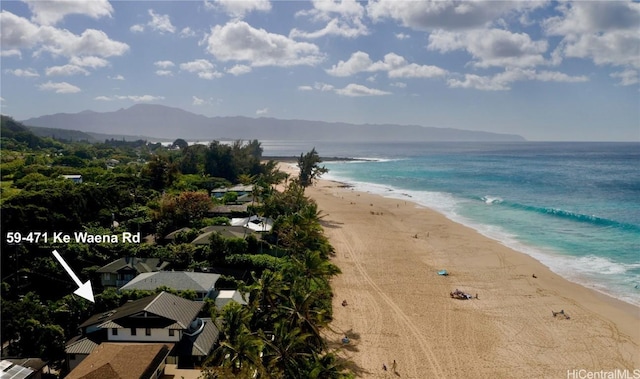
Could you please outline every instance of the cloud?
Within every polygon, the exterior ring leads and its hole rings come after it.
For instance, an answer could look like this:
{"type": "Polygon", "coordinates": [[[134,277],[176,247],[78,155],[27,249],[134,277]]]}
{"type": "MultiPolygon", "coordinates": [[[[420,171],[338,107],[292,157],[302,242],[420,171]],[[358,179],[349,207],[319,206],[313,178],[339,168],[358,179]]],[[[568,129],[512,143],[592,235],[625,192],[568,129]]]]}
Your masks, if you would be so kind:
{"type": "Polygon", "coordinates": [[[20,50],[16,49],[10,49],[8,50],[1,50],[0,52],[0,56],[3,57],[7,57],[16,56],[20,58],[22,57],[20,50]]]}
{"type": "Polygon", "coordinates": [[[27,3],[32,15],[32,21],[41,25],[54,25],[61,20],[67,15],[72,14],[79,14],[88,16],[92,18],[97,19],[104,16],[111,17],[114,10],[108,0],[91,0],[93,1],[79,0],[51,1],[33,0],[22,0],[27,3]]]}
{"type": "Polygon", "coordinates": [[[0,14],[0,23],[1,29],[0,42],[5,49],[36,49],[35,54],[36,56],[43,52],[48,52],[53,55],[69,57],[78,56],[92,56],[103,57],[120,56],[129,50],[129,46],[125,43],[112,40],[103,31],[92,29],[86,29],[79,35],[73,33],[66,29],[60,29],[46,25],[41,26],[34,24],[25,18],[18,16],[4,10],[0,14]]]}
{"type": "Polygon", "coordinates": [[[373,0],[367,4],[367,14],[375,22],[390,19],[397,21],[403,26],[422,31],[429,31],[437,29],[456,30],[483,28],[501,16],[528,11],[545,5],[544,1],[480,1],[476,2],[452,0],[434,1],[408,1],[386,0],[373,0]]]}
{"type": "Polygon", "coordinates": [[[589,80],[587,76],[571,76],[564,73],[553,71],[538,71],[531,69],[508,69],[493,76],[481,76],[473,74],[465,74],[463,80],[452,78],[446,82],[452,88],[470,88],[489,91],[503,91],[511,89],[510,85],[514,82],[529,80],[533,80],[549,82],[563,82],[572,83],[585,82],[589,80]]]}
{"type": "Polygon", "coordinates": [[[193,101],[191,105],[198,106],[205,104],[207,102],[203,99],[199,98],[196,96],[192,96],[193,101]]]}
{"type": "Polygon", "coordinates": [[[128,100],[135,102],[150,102],[159,100],[163,100],[164,98],[163,96],[143,95],[117,95],[113,96],[97,96],[93,100],[104,101],[128,100]]]}
{"type": "Polygon", "coordinates": [[[173,76],[173,72],[169,70],[156,70],[155,73],[158,76],[173,76]]]}
{"type": "Polygon", "coordinates": [[[312,91],[314,88],[311,86],[305,85],[301,85],[303,86],[298,86],[298,90],[303,91],[312,91]]]}
{"type": "Polygon", "coordinates": [[[182,38],[192,37],[196,35],[196,34],[190,27],[186,27],[182,29],[179,34],[182,38]]]}
{"type": "Polygon", "coordinates": [[[244,21],[231,21],[223,26],[218,25],[212,28],[210,33],[206,38],[206,51],[221,61],[240,61],[247,62],[251,67],[268,66],[276,66],[315,65],[321,62],[324,58],[315,44],[304,42],[298,42],[283,35],[271,33],[263,29],[254,28],[244,21]]]}
{"type": "Polygon", "coordinates": [[[105,67],[109,65],[108,61],[102,58],[94,56],[85,56],[81,57],[75,56],[70,58],[70,64],[76,65],[81,67],[98,68],[105,67]]]}
{"type": "Polygon", "coordinates": [[[164,60],[162,61],[158,61],[154,62],[154,64],[156,67],[163,68],[167,68],[174,67],[175,65],[172,61],[168,60],[164,60]]]}
{"type": "Polygon", "coordinates": [[[124,76],[123,76],[119,74],[118,75],[112,76],[108,76],[109,79],[116,80],[125,80],[124,76]]]}
{"type": "Polygon", "coordinates": [[[236,0],[215,0],[211,1],[205,0],[204,3],[206,9],[216,10],[221,9],[232,17],[240,18],[244,17],[248,12],[257,11],[267,12],[271,10],[271,3],[267,0],[244,0],[240,1],[236,0]]]}
{"type": "Polygon", "coordinates": [[[389,84],[394,87],[401,88],[406,88],[407,86],[407,84],[403,82],[396,82],[389,84]]]}
{"type": "Polygon", "coordinates": [[[369,34],[369,30],[364,24],[362,20],[366,9],[359,3],[354,0],[345,0],[341,1],[313,0],[313,9],[297,12],[295,16],[308,16],[312,22],[326,22],[326,25],[321,29],[311,32],[303,31],[295,28],[288,34],[292,38],[300,38],[313,39],[331,35],[349,38],[354,38],[369,34]]]}
{"type": "Polygon", "coordinates": [[[55,93],[66,94],[81,92],[80,88],[70,84],[66,82],[60,82],[54,83],[56,82],[47,81],[49,82],[39,85],[39,89],[45,91],[54,91],[55,93]]]}
{"type": "Polygon", "coordinates": [[[428,49],[445,53],[457,50],[466,50],[474,59],[473,66],[485,68],[494,66],[505,67],[529,67],[544,64],[546,60],[542,54],[549,48],[546,40],[532,41],[529,35],[525,33],[515,33],[500,29],[481,29],[469,31],[457,32],[438,30],[431,33],[429,37],[428,49]]]}
{"type": "Polygon", "coordinates": [[[252,69],[250,66],[242,65],[235,65],[229,69],[225,71],[235,76],[243,75],[252,71],[252,69]]]}
{"type": "Polygon", "coordinates": [[[447,71],[439,67],[430,65],[420,65],[413,63],[408,63],[405,58],[394,53],[389,53],[385,55],[383,61],[373,62],[367,53],[361,51],[357,51],[346,61],[340,61],[330,69],[326,70],[330,75],[342,77],[350,76],[362,72],[371,72],[382,71],[387,72],[388,77],[393,78],[429,78],[447,75],[447,71]]]}
{"type": "Polygon", "coordinates": [[[207,60],[203,59],[198,59],[193,61],[180,64],[180,69],[188,72],[195,73],[201,78],[210,80],[216,78],[223,76],[222,72],[217,72],[213,64],[207,60]]]}
{"type": "Polygon", "coordinates": [[[562,36],[562,40],[554,53],[560,59],[566,57],[591,59],[596,65],[628,66],[640,68],[640,15],[640,3],[631,2],[611,1],[613,2],[581,2],[563,3],[556,8],[561,15],[549,18],[543,22],[543,29],[550,36],[562,36]]]}
{"type": "Polygon", "coordinates": [[[392,93],[380,90],[371,88],[361,85],[352,83],[341,89],[336,89],[335,92],[340,95],[352,97],[373,96],[378,96],[391,94],[392,93]]]}
{"type": "Polygon", "coordinates": [[[151,19],[147,24],[151,29],[157,31],[162,34],[166,32],[169,33],[175,33],[176,28],[171,23],[169,15],[161,15],[154,12],[153,9],[149,9],[148,12],[151,17],[151,19]]]}
{"type": "Polygon", "coordinates": [[[47,76],[71,76],[80,74],[85,75],[89,75],[89,71],[77,65],[68,64],[61,66],[55,66],[46,68],[45,72],[47,76]]]}
{"type": "Polygon", "coordinates": [[[396,33],[395,36],[398,40],[402,40],[409,39],[410,37],[410,35],[403,33],[396,33]]]}
{"type": "Polygon", "coordinates": [[[142,24],[133,24],[129,29],[131,32],[136,33],[140,33],[144,31],[145,29],[144,25],[142,24]]]}
{"type": "Polygon", "coordinates": [[[37,71],[32,68],[22,69],[17,68],[13,70],[9,69],[5,70],[5,72],[13,75],[19,77],[39,77],[39,75],[37,71]]]}
{"type": "Polygon", "coordinates": [[[610,77],[620,79],[619,85],[623,86],[627,86],[639,83],[640,82],[639,78],[639,74],[637,70],[629,69],[623,71],[611,73],[610,77]]]}
{"type": "Polygon", "coordinates": [[[256,110],[256,115],[261,116],[265,115],[269,113],[269,108],[264,108],[256,110]]]}

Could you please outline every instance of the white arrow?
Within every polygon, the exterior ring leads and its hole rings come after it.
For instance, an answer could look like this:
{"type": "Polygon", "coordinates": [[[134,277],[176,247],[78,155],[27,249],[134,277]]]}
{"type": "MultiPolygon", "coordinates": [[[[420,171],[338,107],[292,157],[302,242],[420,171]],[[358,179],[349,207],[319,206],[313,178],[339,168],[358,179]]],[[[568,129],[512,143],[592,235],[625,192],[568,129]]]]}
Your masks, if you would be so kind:
{"type": "Polygon", "coordinates": [[[80,280],[56,250],[54,250],[53,254],[67,272],[72,279],[76,284],[79,288],[73,293],[95,303],[91,284],[90,280],[83,284],[82,284],[80,280]]]}

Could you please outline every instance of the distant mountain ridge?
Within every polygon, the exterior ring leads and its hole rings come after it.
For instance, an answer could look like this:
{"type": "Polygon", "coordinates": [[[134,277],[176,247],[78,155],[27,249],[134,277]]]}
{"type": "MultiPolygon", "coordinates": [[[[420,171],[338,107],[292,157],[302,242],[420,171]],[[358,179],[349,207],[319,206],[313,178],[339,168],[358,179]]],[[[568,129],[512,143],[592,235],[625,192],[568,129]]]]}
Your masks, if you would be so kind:
{"type": "Polygon", "coordinates": [[[22,120],[25,125],[41,127],[78,130],[87,133],[96,133],[124,135],[143,135],[166,139],[182,138],[189,140],[223,140],[234,139],[283,140],[344,141],[526,141],[522,136],[515,135],[447,128],[426,127],[415,125],[373,124],[352,124],[348,123],[300,120],[284,120],[272,118],[226,117],[207,117],[176,108],[161,105],[147,104],[138,104],[129,108],[108,112],[85,111],[73,114],[61,113],[22,120]]]}

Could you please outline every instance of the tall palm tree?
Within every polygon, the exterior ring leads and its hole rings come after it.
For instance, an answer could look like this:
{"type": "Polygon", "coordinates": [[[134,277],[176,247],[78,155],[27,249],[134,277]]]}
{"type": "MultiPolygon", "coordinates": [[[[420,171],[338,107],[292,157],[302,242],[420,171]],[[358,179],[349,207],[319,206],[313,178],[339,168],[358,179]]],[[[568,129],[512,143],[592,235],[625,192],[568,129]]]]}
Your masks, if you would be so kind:
{"type": "Polygon", "coordinates": [[[272,333],[262,333],[265,344],[265,351],[264,358],[265,366],[271,374],[277,376],[281,375],[286,378],[305,378],[309,375],[305,372],[306,362],[311,355],[307,341],[310,335],[301,331],[300,328],[290,328],[285,322],[280,322],[276,324],[272,333]]]}

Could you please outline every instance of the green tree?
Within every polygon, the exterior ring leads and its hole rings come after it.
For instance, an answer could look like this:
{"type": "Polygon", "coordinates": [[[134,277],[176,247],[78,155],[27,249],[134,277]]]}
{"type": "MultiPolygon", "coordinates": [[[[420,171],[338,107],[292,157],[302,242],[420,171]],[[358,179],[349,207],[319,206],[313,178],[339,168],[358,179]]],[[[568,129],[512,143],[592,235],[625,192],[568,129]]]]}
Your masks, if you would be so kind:
{"type": "Polygon", "coordinates": [[[305,188],[313,184],[316,180],[320,178],[322,174],[327,173],[328,169],[323,166],[319,165],[322,161],[314,147],[311,151],[305,154],[301,154],[298,160],[297,165],[300,170],[298,179],[301,185],[305,188]]]}

